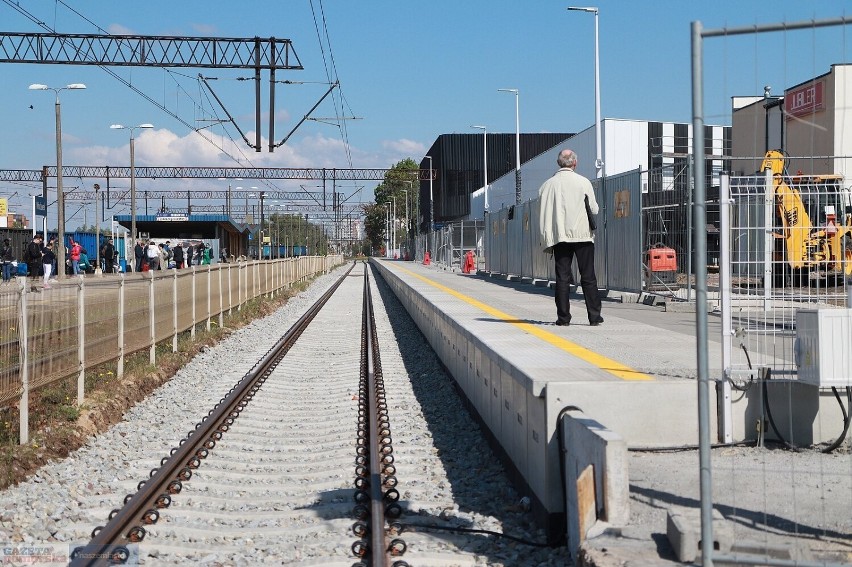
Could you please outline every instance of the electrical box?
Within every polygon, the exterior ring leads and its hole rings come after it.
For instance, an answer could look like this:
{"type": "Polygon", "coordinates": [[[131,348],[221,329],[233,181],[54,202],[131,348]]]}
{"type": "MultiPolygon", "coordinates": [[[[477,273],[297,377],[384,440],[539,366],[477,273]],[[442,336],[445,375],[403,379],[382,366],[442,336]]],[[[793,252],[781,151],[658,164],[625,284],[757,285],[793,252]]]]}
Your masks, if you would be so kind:
{"type": "Polygon", "coordinates": [[[852,386],[852,309],[809,309],[796,311],[796,322],[795,361],[798,368],[799,381],[821,387],[841,387],[852,386]]]}

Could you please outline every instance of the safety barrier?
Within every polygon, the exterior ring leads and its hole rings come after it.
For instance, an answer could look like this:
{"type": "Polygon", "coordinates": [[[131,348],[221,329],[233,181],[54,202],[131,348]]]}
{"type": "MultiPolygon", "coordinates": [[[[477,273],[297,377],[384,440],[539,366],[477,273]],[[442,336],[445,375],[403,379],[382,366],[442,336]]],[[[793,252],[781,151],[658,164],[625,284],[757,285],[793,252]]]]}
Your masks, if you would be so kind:
{"type": "Polygon", "coordinates": [[[276,260],[217,264],[181,270],[167,270],[93,277],[72,277],[44,288],[41,281],[21,277],[0,288],[0,404],[5,405],[19,398],[21,444],[28,442],[28,396],[33,390],[67,377],[78,375],[77,404],[83,403],[85,371],[108,361],[117,361],[117,376],[123,375],[125,358],[132,353],[149,350],[151,365],[156,363],[156,345],[170,339],[173,352],[177,351],[177,334],[189,330],[194,337],[197,325],[204,324],[207,330],[223,323],[224,314],[242,308],[248,300],[261,296],[272,296],[298,282],[327,271],[344,260],[341,256],[305,256],[276,260]]]}

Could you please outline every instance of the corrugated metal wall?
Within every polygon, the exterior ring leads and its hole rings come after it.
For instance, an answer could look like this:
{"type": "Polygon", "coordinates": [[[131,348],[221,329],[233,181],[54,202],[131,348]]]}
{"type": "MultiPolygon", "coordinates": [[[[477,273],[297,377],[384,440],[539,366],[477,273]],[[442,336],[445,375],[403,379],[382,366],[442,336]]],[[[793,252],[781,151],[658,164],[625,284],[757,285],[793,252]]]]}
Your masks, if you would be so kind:
{"type": "MultiPolygon", "coordinates": [[[[438,224],[464,217],[470,213],[470,195],[484,185],[483,172],[484,159],[483,134],[446,134],[439,136],[427,153],[433,159],[432,166],[438,174],[431,184],[434,203],[434,221],[438,224]]],[[[493,180],[515,169],[515,162],[516,134],[488,133],[487,138],[488,164],[488,179],[493,180]]],[[[574,135],[569,133],[522,134],[520,138],[521,163],[525,162],[557,145],[574,135]]],[[[420,183],[420,232],[426,232],[428,228],[429,199],[430,185],[428,180],[420,183]]],[[[428,158],[420,162],[421,169],[427,169],[431,166],[428,158]]]]}

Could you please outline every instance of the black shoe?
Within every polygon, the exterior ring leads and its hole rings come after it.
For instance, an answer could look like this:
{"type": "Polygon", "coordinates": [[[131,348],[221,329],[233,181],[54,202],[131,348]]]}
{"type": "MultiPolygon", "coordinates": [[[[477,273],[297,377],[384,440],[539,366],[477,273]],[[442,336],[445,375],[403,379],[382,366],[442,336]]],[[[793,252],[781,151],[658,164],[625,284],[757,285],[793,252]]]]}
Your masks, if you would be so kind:
{"type": "Polygon", "coordinates": [[[590,322],[590,326],[598,326],[605,321],[604,320],[602,317],[599,317],[598,319],[592,322],[590,322]]]}
{"type": "Polygon", "coordinates": [[[554,322],[554,325],[559,326],[568,326],[570,325],[570,321],[564,321],[558,320],[554,322]]]}

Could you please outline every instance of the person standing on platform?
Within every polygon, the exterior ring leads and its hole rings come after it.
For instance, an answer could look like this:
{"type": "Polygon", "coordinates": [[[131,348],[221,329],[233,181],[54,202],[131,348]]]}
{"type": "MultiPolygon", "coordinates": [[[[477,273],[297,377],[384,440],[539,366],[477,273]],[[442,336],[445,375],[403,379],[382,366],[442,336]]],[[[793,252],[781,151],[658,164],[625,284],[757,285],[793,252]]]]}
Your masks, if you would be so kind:
{"type": "Polygon", "coordinates": [[[30,243],[26,247],[24,259],[28,266],[29,275],[32,279],[31,284],[31,291],[40,292],[40,288],[37,285],[38,278],[43,274],[43,265],[42,261],[43,251],[43,241],[41,235],[36,235],[30,243]]]}
{"type": "Polygon", "coordinates": [[[100,252],[104,262],[104,273],[112,274],[114,271],[115,249],[112,238],[108,238],[102,247],[100,252]]]}
{"type": "Polygon", "coordinates": [[[554,257],[556,278],[555,297],[557,312],[556,326],[568,326],[571,320],[569,295],[571,279],[571,267],[575,255],[590,326],[597,326],[603,322],[594,266],[595,253],[594,246],[594,235],[590,226],[590,215],[597,214],[599,209],[591,183],[588,179],[576,173],[577,156],[571,149],[563,149],[556,160],[560,169],[539,188],[540,208],[540,234],[545,253],[552,253],[554,257]]]}
{"type": "Polygon", "coordinates": [[[71,237],[70,242],[69,254],[71,265],[71,271],[73,275],[79,275],[80,271],[80,257],[82,248],[81,245],[72,238],[71,237]]]}
{"type": "Polygon", "coordinates": [[[55,264],[57,260],[55,249],[56,243],[54,239],[50,239],[49,243],[45,246],[42,247],[43,278],[43,289],[50,289],[49,280],[55,264]]]}
{"type": "Polygon", "coordinates": [[[159,267],[159,257],[160,251],[158,247],[154,241],[150,240],[146,248],[145,247],[146,255],[146,259],[149,270],[157,270],[159,267]]]}
{"type": "Polygon", "coordinates": [[[141,240],[137,240],[134,247],[134,258],[135,260],[134,271],[138,272],[142,272],[142,266],[145,261],[145,248],[141,240]]]}
{"type": "Polygon", "coordinates": [[[172,248],[173,257],[175,264],[175,269],[182,269],[184,260],[184,252],[183,248],[179,242],[172,248]]]}
{"type": "Polygon", "coordinates": [[[13,264],[15,259],[13,249],[9,238],[5,238],[3,241],[3,245],[0,249],[0,262],[2,262],[2,280],[4,284],[9,283],[11,279],[13,264]]]}

